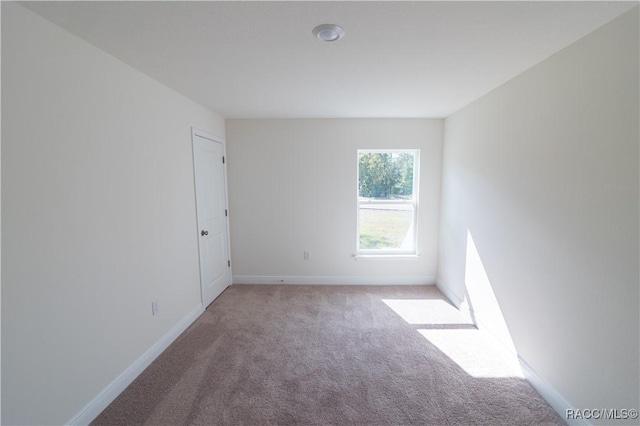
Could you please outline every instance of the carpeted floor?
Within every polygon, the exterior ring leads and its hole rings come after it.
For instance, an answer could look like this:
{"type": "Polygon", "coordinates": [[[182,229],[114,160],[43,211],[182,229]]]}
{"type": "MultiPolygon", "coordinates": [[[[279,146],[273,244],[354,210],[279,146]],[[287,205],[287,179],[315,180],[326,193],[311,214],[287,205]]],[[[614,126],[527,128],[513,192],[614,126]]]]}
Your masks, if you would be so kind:
{"type": "Polygon", "coordinates": [[[232,285],[91,424],[98,425],[263,425],[268,424],[335,425],[556,425],[565,423],[505,359],[478,335],[478,331],[454,308],[434,286],[269,286],[232,285]]]}

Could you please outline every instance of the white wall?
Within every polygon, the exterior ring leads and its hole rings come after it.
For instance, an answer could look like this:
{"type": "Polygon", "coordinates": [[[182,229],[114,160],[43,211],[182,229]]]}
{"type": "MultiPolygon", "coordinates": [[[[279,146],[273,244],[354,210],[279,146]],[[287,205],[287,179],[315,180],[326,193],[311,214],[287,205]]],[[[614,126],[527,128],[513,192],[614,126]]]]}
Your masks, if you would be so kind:
{"type": "Polygon", "coordinates": [[[292,119],[288,120],[227,120],[227,140],[231,236],[234,282],[274,282],[280,278],[293,283],[422,283],[435,283],[443,120],[417,119],[292,119]],[[421,257],[408,259],[357,259],[352,257],[356,250],[356,224],[357,150],[365,148],[421,148],[421,171],[418,248],[421,257]],[[310,251],[311,261],[303,261],[304,250],[310,251]]]}
{"type": "MultiPolygon", "coordinates": [[[[639,396],[639,124],[638,7],[570,46],[446,119],[438,283],[460,300],[466,297],[465,283],[483,280],[465,274],[468,232],[475,245],[469,252],[477,251],[520,356],[577,408],[638,408],[639,396]]],[[[492,312],[475,312],[482,318],[492,312]]]]}
{"type": "Polygon", "coordinates": [[[200,298],[190,126],[223,135],[225,122],[218,116],[17,5],[2,2],[2,332],[2,424],[61,424],[68,421],[125,369],[201,303],[200,298]],[[151,316],[151,299],[159,300],[160,315],[151,316]]]}

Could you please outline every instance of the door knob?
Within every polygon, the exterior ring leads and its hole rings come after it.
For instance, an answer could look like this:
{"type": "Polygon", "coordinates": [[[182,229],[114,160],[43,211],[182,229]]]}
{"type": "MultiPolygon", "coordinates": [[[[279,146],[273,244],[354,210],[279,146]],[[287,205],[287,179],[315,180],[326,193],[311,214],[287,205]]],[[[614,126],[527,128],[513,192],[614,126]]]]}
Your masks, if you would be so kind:
{"type": "Polygon", "coordinates": [[[208,231],[204,230],[201,231],[201,236],[205,236],[208,235],[208,231]]]}

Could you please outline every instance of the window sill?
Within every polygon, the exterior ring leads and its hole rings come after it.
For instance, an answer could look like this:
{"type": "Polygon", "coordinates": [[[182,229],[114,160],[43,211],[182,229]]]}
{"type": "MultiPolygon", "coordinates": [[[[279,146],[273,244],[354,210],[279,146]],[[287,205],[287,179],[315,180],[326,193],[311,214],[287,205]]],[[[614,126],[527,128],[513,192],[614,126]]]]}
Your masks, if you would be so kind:
{"type": "Polygon", "coordinates": [[[380,259],[384,258],[389,259],[408,259],[419,258],[421,254],[409,254],[411,253],[405,254],[382,253],[380,254],[355,254],[351,256],[355,259],[353,260],[364,259],[380,259]]]}

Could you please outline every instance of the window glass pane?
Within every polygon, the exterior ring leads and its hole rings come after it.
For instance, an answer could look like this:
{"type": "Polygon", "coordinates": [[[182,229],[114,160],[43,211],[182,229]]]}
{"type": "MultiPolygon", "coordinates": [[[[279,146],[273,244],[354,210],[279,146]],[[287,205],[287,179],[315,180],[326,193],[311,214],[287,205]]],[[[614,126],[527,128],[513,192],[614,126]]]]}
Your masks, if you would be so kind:
{"type": "Polygon", "coordinates": [[[414,250],[413,209],[413,204],[386,204],[364,203],[359,206],[359,212],[360,250],[366,250],[370,249],[377,250],[404,250],[409,251],[414,250]]]}
{"type": "Polygon", "coordinates": [[[359,177],[358,195],[360,199],[398,200],[402,199],[407,200],[413,199],[415,153],[411,152],[359,152],[359,177]]]}

